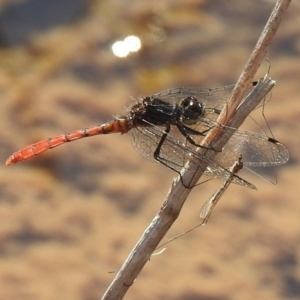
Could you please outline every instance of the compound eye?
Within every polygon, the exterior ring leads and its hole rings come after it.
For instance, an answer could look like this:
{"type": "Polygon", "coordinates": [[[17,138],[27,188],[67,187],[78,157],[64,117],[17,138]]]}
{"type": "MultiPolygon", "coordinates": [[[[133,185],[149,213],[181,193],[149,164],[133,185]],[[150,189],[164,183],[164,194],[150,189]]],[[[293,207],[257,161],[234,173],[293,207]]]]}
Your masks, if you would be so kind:
{"type": "Polygon", "coordinates": [[[188,125],[191,125],[197,123],[202,116],[204,111],[204,108],[202,104],[195,97],[189,96],[182,100],[181,104],[182,108],[182,122],[188,125]]]}

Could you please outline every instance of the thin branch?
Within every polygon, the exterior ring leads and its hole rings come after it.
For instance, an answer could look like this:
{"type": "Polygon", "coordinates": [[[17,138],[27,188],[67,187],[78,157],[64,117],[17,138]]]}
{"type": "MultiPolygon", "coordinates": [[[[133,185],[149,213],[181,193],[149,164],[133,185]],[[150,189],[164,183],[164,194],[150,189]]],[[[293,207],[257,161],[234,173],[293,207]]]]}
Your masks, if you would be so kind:
{"type": "MultiPolygon", "coordinates": [[[[246,64],[236,84],[231,96],[228,101],[228,105],[227,110],[223,110],[218,119],[219,124],[228,125],[242,99],[253,80],[254,76],[263,60],[282,20],[283,16],[287,9],[291,1],[292,0],[278,0],[267,22],[265,27],[246,64]]],[[[213,136],[213,134],[207,138],[205,142],[209,143],[213,136]]],[[[214,134],[219,134],[216,130],[214,134]]]]}
{"type": "MultiPolygon", "coordinates": [[[[177,218],[185,201],[191,190],[183,187],[179,176],[173,183],[162,208],[145,231],[116,276],[101,300],[117,300],[122,299],[129,288],[134,282],[143,267],[150,258],[155,249],[177,218]]],[[[291,0],[279,0],[276,5],[259,40],[252,53],[237,83],[233,93],[218,119],[218,124],[227,125],[233,127],[238,128],[253,109],[276,83],[267,76],[261,80],[250,94],[240,106],[256,72],[262,61],[275,33],[291,0]]],[[[222,149],[231,136],[226,130],[221,130],[217,128],[213,130],[205,137],[202,144],[217,149],[222,149]]],[[[186,166],[181,174],[184,182],[197,183],[206,168],[207,164],[203,161],[196,173],[186,166]]],[[[213,160],[216,153],[212,149],[204,153],[204,149],[199,149],[199,154],[203,154],[213,160]]]]}

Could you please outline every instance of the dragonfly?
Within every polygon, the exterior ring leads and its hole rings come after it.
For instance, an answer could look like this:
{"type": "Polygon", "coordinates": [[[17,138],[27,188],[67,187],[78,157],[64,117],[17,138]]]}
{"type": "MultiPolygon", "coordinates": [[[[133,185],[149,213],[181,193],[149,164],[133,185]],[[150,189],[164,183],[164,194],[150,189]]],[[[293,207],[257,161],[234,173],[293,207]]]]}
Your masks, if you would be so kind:
{"type": "Polygon", "coordinates": [[[152,95],[141,97],[130,105],[126,114],[116,117],[110,122],[45,139],[30,145],[12,154],[6,161],[7,166],[30,159],[60,145],[83,138],[98,135],[132,132],[134,148],[146,158],[160,163],[180,174],[180,170],[193,158],[193,164],[190,168],[195,169],[204,161],[207,165],[205,174],[214,178],[218,178],[224,181],[231,177],[231,182],[254,189],[253,185],[240,177],[228,170],[242,154],[244,167],[271,167],[283,164],[289,160],[289,153],[285,146],[275,139],[254,132],[238,130],[232,127],[232,136],[228,142],[218,153],[214,160],[210,159],[203,154],[198,153],[197,149],[201,147],[201,141],[212,129],[219,125],[216,121],[221,111],[233,89],[234,85],[229,85],[221,87],[213,88],[191,87],[173,88],[152,95]]]}

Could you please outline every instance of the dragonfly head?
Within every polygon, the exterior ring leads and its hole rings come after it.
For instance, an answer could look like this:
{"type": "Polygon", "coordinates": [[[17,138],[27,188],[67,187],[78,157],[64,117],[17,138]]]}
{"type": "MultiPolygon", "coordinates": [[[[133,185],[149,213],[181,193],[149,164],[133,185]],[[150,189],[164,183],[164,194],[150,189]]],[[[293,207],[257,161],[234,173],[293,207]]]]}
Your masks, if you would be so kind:
{"type": "Polygon", "coordinates": [[[190,96],[188,96],[181,101],[180,105],[182,109],[182,115],[181,115],[183,123],[189,125],[196,124],[203,115],[204,113],[204,108],[202,103],[200,103],[198,99],[194,97],[190,96]]]}

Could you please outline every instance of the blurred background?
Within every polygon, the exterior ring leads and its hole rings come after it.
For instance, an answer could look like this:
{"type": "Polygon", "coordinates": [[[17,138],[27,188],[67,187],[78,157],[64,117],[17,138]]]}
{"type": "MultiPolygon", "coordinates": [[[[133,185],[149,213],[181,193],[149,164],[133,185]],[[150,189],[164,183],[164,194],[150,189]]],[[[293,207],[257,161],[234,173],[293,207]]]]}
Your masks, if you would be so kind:
{"type": "MultiPolygon", "coordinates": [[[[177,86],[194,86],[213,87],[235,83],[243,68],[274,6],[275,1],[201,0],[176,1],[66,0],[9,0],[0,2],[0,100],[1,143],[0,194],[0,300],[35,299],[92,300],[100,299],[124,260],[160,207],[176,174],[161,165],[147,161],[132,148],[130,134],[115,134],[90,138],[67,144],[30,161],[9,168],[4,166],[6,158],[13,152],[29,144],[44,138],[106,122],[115,116],[124,114],[129,104],[139,97],[177,86]]],[[[246,177],[257,187],[258,192],[232,184],[214,211],[207,225],[168,245],[165,253],[151,258],[128,293],[126,299],[222,300],[247,299],[300,299],[300,252],[299,151],[300,111],[299,107],[300,41],[300,1],[293,1],[269,49],[268,58],[271,64],[270,76],[277,82],[264,112],[275,138],[287,146],[291,154],[290,162],[276,170],[278,185],[274,185],[253,176],[246,177]]],[[[200,208],[206,199],[222,184],[217,178],[194,189],[166,240],[198,224],[200,208]]],[[[254,118],[266,130],[261,108],[254,111],[254,118]]],[[[264,62],[256,79],[268,73],[269,64],[264,62]]],[[[257,130],[252,122],[246,129],[257,130]]]]}

